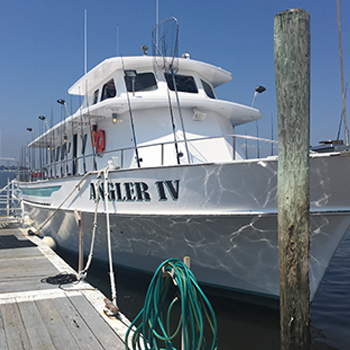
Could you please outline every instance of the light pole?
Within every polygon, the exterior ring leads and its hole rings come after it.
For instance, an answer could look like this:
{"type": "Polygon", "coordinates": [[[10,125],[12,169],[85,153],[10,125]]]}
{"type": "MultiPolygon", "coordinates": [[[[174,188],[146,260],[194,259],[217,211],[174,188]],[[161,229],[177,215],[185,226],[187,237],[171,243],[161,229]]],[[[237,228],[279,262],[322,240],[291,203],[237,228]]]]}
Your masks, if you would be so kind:
{"type": "Polygon", "coordinates": [[[253,99],[252,106],[250,107],[254,108],[256,98],[258,93],[261,93],[265,91],[267,89],[263,86],[260,86],[258,85],[255,90],[254,96],[253,99]]]}
{"type": "MultiPolygon", "coordinates": [[[[32,166],[35,172],[35,150],[33,146],[32,155],[32,166]]],[[[34,132],[35,131],[31,128],[27,128],[27,132],[28,131],[32,133],[32,141],[33,141],[35,137],[34,132]]]]}
{"type": "MultiPolygon", "coordinates": [[[[46,173],[48,173],[47,169],[48,159],[48,150],[50,149],[50,145],[48,145],[45,147],[46,151],[46,157],[45,166],[44,168],[46,173]]],[[[38,118],[43,121],[45,122],[46,130],[47,132],[49,128],[48,129],[48,124],[45,116],[41,115],[38,118]]]]}
{"type": "MultiPolygon", "coordinates": [[[[67,132],[65,124],[65,117],[64,120],[64,150],[66,161],[66,173],[68,176],[69,172],[68,158],[67,139],[67,132]]],[[[67,117],[69,117],[69,113],[66,102],[62,99],[58,99],[57,102],[58,103],[62,105],[64,105],[65,109],[66,109],[67,117]]],[[[73,138],[73,135],[72,136],[73,138]]],[[[63,148],[63,145],[62,146],[63,148]]]]}
{"type": "MultiPolygon", "coordinates": [[[[251,107],[254,108],[256,98],[258,94],[262,93],[267,89],[263,86],[257,85],[259,86],[256,86],[254,95],[252,105],[251,107]]],[[[260,148],[259,141],[258,136],[259,138],[258,129],[258,121],[256,121],[257,139],[257,158],[260,158],[260,148]]]]}
{"type": "Polygon", "coordinates": [[[38,118],[43,121],[44,121],[46,126],[46,130],[50,129],[48,127],[47,121],[45,116],[41,115],[38,117],[38,118]]]}

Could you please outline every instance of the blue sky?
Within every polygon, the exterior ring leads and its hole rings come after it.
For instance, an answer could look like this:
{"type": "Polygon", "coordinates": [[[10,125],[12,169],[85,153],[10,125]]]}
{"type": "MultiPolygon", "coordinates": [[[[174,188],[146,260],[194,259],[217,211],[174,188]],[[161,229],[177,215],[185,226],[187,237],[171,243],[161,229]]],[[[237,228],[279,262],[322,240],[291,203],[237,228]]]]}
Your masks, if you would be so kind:
{"type": "MultiPolygon", "coordinates": [[[[60,97],[66,100],[69,110],[75,111],[79,105],[79,99],[70,97],[66,91],[84,73],[84,8],[88,13],[88,70],[106,58],[121,54],[125,56],[142,54],[140,47],[145,44],[151,48],[151,33],[156,21],[156,0],[1,0],[0,23],[0,82],[1,156],[19,157],[19,147],[26,145],[33,137],[25,128],[32,127],[37,135],[44,126],[37,116],[45,115],[50,123],[52,113],[55,124],[61,119],[61,107],[55,102],[60,97]]],[[[314,146],[320,140],[337,138],[342,107],[341,94],[336,0],[247,0],[243,1],[225,0],[215,2],[206,0],[159,0],[159,20],[174,16],[180,23],[179,53],[190,52],[193,58],[219,66],[232,72],[234,80],[216,90],[220,98],[250,105],[256,85],[264,85],[268,90],[257,98],[255,107],[262,111],[264,118],[258,124],[260,137],[270,138],[272,120],[275,139],[277,134],[273,45],[274,15],[287,9],[301,7],[311,14],[311,142],[314,146]]],[[[350,79],[350,1],[340,0],[341,10],[344,73],[345,85],[350,79]]],[[[256,135],[256,123],[237,128],[236,133],[256,135]]]]}

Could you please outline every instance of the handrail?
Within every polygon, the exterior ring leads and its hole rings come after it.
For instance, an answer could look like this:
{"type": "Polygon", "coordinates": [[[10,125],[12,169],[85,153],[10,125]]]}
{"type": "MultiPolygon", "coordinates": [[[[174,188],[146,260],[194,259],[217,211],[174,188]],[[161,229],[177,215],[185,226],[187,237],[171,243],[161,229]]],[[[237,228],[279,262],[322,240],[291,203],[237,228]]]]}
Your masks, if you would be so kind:
{"type": "MultiPolygon", "coordinates": [[[[168,141],[151,144],[134,146],[130,147],[118,148],[104,151],[102,154],[97,154],[98,157],[102,157],[109,154],[121,152],[120,167],[124,169],[124,156],[125,152],[132,151],[136,149],[143,149],[153,147],[161,147],[161,165],[164,165],[164,146],[171,145],[177,143],[185,142],[185,140],[179,140],[175,141],[168,141]]],[[[245,135],[235,134],[227,134],[225,135],[214,136],[206,137],[199,137],[188,139],[187,138],[187,142],[191,143],[198,141],[202,141],[218,139],[226,139],[232,137],[233,141],[237,138],[249,140],[254,140],[276,144],[278,143],[277,141],[263,138],[245,135]]],[[[50,168],[54,168],[61,165],[64,169],[66,164],[74,161],[78,161],[84,158],[88,159],[97,155],[91,152],[91,154],[86,154],[73,158],[65,159],[53,162],[46,165],[41,168],[32,169],[24,173],[33,173],[38,172],[42,173],[42,169],[48,173],[50,168]]],[[[45,176],[45,178],[52,178],[49,176],[45,176]]],[[[233,146],[233,153],[235,148],[233,146]]],[[[39,180],[43,179],[42,176],[39,180]]],[[[60,177],[58,176],[51,176],[54,177],[60,177]]],[[[62,176],[68,176],[66,174],[62,176]]]]}

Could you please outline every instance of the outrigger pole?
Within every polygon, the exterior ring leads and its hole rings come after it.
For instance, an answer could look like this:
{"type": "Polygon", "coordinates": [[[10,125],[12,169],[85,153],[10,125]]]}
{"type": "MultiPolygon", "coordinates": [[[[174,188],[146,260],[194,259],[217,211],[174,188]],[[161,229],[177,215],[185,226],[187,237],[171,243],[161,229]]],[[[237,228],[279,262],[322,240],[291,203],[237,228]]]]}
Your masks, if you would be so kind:
{"type": "MultiPolygon", "coordinates": [[[[128,91],[126,91],[128,106],[130,118],[131,127],[132,131],[133,138],[135,150],[137,163],[137,164],[140,169],[140,159],[138,153],[136,138],[134,123],[134,122],[129,95],[128,91]]],[[[125,74],[127,76],[131,77],[133,89],[133,95],[134,93],[135,81],[136,77],[134,71],[126,71],[125,68],[123,56],[121,54],[122,67],[125,74]]]]}
{"type": "Polygon", "coordinates": [[[337,0],[337,5],[338,25],[338,29],[339,47],[340,67],[341,78],[342,98],[343,112],[344,120],[345,138],[345,142],[348,147],[349,144],[349,131],[347,126],[346,109],[345,99],[344,80],[343,66],[342,51],[341,28],[340,13],[340,5],[339,0],[337,0]]]}

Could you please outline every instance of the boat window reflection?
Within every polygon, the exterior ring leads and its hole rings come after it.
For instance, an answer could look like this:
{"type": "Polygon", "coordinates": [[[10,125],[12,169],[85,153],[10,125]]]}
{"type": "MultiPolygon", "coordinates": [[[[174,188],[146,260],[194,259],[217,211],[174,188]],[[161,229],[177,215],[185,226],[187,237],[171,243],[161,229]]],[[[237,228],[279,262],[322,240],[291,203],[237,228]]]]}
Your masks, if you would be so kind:
{"type": "MultiPolygon", "coordinates": [[[[178,92],[197,93],[198,93],[198,90],[193,77],[191,76],[179,75],[175,75],[175,79],[177,90],[178,92]]],[[[167,83],[168,87],[171,91],[175,91],[173,81],[172,74],[168,73],[164,73],[167,83]]]]}
{"type": "Polygon", "coordinates": [[[103,86],[101,100],[102,101],[116,96],[116,91],[115,84],[113,79],[111,79],[103,86]]]}
{"type": "Polygon", "coordinates": [[[99,90],[98,88],[94,93],[93,100],[93,104],[96,104],[98,102],[99,90]]]}
{"type": "Polygon", "coordinates": [[[203,88],[206,94],[209,98],[216,99],[214,92],[211,86],[206,82],[202,80],[201,81],[201,82],[203,86],[203,88]]]}
{"type": "Polygon", "coordinates": [[[157,89],[157,85],[155,77],[153,73],[136,73],[135,71],[136,76],[133,77],[129,75],[124,75],[125,82],[127,89],[128,92],[149,91],[155,90],[157,89]],[[136,79],[134,81],[134,88],[133,85],[132,78],[136,79]]]}

